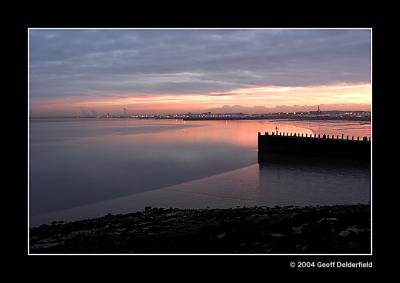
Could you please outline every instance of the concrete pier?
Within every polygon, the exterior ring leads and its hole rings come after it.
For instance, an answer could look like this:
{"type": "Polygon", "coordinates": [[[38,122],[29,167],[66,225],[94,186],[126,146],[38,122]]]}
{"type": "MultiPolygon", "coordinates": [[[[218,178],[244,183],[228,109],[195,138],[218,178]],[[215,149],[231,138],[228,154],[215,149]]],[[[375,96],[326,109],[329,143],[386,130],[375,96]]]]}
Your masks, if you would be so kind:
{"type": "Polygon", "coordinates": [[[278,133],[270,133],[266,132],[263,136],[259,131],[258,136],[258,145],[259,159],[272,154],[279,154],[300,155],[324,157],[343,158],[353,159],[370,160],[371,155],[371,143],[370,138],[366,137],[353,137],[350,139],[342,135],[341,137],[332,135],[321,135],[323,136],[296,134],[278,133]]]}

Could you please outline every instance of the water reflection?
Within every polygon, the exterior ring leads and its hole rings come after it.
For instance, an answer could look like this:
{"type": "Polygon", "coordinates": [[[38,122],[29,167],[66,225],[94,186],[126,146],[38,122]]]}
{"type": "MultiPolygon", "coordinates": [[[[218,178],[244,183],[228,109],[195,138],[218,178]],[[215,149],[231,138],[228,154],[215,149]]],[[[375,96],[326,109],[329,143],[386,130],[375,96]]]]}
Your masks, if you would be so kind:
{"type": "Polygon", "coordinates": [[[369,203],[370,199],[370,163],[362,160],[347,160],[331,158],[324,158],[300,156],[295,157],[286,155],[269,155],[259,165],[259,171],[260,185],[262,197],[277,205],[321,205],[342,204],[369,203]]]}
{"type": "Polygon", "coordinates": [[[155,142],[168,143],[172,142],[183,143],[200,143],[204,144],[221,143],[231,144],[243,147],[257,149],[257,132],[275,131],[278,126],[279,131],[291,133],[295,133],[312,134],[312,131],[303,127],[291,125],[286,123],[265,121],[192,121],[188,122],[182,121],[186,126],[189,125],[192,127],[185,127],[175,131],[171,131],[167,136],[162,133],[154,133],[150,142],[155,142]]]}
{"type": "Polygon", "coordinates": [[[370,185],[369,171],[365,163],[360,167],[349,164],[343,166],[338,163],[334,164],[312,158],[301,162],[289,163],[283,162],[283,159],[277,159],[260,165],[256,164],[228,172],[155,190],[147,191],[127,196],[99,202],[78,207],[35,216],[31,218],[31,225],[38,225],[44,223],[49,223],[54,220],[76,220],[102,216],[108,213],[118,214],[142,210],[147,206],[157,207],[198,208],[220,208],[261,206],[310,205],[352,204],[361,203],[368,203],[370,199],[370,185]]]}
{"type": "MultiPolygon", "coordinates": [[[[60,119],[58,120],[32,120],[30,127],[30,202],[31,216],[42,215],[59,211],[72,210],[71,214],[81,218],[89,215],[84,212],[89,207],[98,207],[92,210],[103,213],[117,211],[124,207],[119,200],[129,198],[125,205],[128,210],[149,205],[165,204],[178,205],[186,207],[209,206],[223,207],[241,205],[269,205],[303,203],[321,200],[333,202],[340,201],[367,201],[369,196],[364,195],[369,186],[369,171],[340,168],[328,169],[319,161],[303,166],[272,162],[259,168],[257,164],[257,132],[275,132],[277,126],[280,132],[311,134],[312,130],[303,124],[280,121],[202,121],[118,119],[114,120],[82,119],[60,119]],[[351,185],[358,187],[350,190],[351,185]]],[[[351,123],[346,126],[341,124],[339,128],[356,127],[351,123]]],[[[334,124],[324,126],[332,129],[338,126],[334,124]]],[[[362,131],[367,132],[371,128],[365,127],[362,131]]]]}

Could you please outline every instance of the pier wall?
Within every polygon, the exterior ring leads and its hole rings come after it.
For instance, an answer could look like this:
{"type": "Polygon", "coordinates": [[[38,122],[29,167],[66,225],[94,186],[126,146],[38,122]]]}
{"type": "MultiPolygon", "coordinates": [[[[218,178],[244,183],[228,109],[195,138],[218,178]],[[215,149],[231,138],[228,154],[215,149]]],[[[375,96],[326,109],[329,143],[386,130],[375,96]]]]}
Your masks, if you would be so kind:
{"type": "Polygon", "coordinates": [[[258,136],[258,147],[259,157],[264,157],[270,154],[278,154],[301,155],[324,157],[331,157],[370,160],[371,154],[371,145],[370,138],[366,137],[337,136],[321,135],[308,135],[300,134],[278,133],[270,133],[266,132],[263,136],[259,131],[258,136]]]}

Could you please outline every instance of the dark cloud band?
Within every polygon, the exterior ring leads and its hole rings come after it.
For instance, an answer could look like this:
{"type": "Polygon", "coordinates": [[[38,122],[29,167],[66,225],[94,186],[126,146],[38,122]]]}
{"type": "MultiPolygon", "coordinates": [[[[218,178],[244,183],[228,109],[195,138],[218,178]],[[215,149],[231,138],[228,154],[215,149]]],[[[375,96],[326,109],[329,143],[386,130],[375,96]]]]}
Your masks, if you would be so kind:
{"type": "Polygon", "coordinates": [[[154,93],[172,93],[176,94],[220,92],[224,92],[239,88],[268,85],[287,86],[304,86],[329,84],[370,82],[371,51],[370,30],[285,30],[273,29],[233,30],[56,30],[31,29],[30,34],[30,98],[51,98],[90,95],[98,96],[116,94],[144,95],[154,93]]]}

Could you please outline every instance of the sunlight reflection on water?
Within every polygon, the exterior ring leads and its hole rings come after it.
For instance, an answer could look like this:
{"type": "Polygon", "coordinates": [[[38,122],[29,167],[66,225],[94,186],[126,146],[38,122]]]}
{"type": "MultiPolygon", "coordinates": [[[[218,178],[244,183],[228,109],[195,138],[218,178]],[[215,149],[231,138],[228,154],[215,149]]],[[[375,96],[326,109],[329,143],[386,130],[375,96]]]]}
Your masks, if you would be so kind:
{"type": "Polygon", "coordinates": [[[32,216],[50,214],[59,211],[71,210],[70,215],[83,217],[95,212],[100,214],[109,211],[122,211],[121,199],[128,198],[126,209],[139,209],[150,204],[178,205],[186,207],[193,207],[251,205],[266,205],[299,204],[323,202],[366,202],[369,198],[369,171],[345,170],[332,169],[322,174],[314,167],[306,166],[293,168],[275,165],[266,170],[254,165],[257,161],[257,132],[275,132],[277,126],[279,132],[311,134],[322,132],[328,134],[370,135],[370,124],[362,125],[357,122],[313,123],[300,121],[196,121],[187,122],[179,120],[80,120],[39,121],[32,121],[30,127],[30,207],[32,216]],[[236,170],[240,168],[248,168],[244,171],[236,170]],[[98,208],[89,209],[90,205],[98,208]]]}

